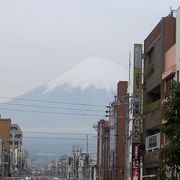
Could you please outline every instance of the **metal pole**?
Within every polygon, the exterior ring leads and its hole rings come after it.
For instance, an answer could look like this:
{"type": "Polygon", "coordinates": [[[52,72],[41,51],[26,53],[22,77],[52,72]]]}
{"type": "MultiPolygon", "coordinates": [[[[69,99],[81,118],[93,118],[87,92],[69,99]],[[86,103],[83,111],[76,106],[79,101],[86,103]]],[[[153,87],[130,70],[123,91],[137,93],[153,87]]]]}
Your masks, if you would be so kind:
{"type": "Polygon", "coordinates": [[[126,100],[126,114],[125,129],[125,139],[126,143],[125,144],[125,180],[128,180],[129,176],[129,168],[130,170],[129,163],[129,143],[130,145],[129,140],[129,95],[128,93],[126,100]]]}

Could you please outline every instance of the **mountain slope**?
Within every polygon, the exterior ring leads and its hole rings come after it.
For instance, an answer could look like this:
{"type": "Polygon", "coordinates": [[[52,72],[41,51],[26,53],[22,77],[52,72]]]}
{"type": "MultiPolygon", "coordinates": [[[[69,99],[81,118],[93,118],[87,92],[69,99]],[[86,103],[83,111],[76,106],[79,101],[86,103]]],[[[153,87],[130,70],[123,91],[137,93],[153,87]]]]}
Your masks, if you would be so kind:
{"type": "MultiPolygon", "coordinates": [[[[86,144],[85,135],[89,133],[96,133],[92,127],[100,119],[105,118],[105,111],[107,110],[106,106],[112,101],[116,92],[117,81],[127,79],[126,71],[110,61],[111,60],[105,60],[101,58],[88,58],[78,64],[68,71],[46,84],[24,94],[8,102],[10,104],[1,104],[0,107],[2,116],[11,118],[13,123],[18,123],[24,132],[29,132],[33,131],[42,132],[62,132],[67,134],[65,135],[53,135],[53,137],[67,137],[71,139],[67,141],[60,139],[57,144],[57,140],[49,139],[41,141],[32,139],[31,140],[26,136],[35,136],[24,133],[24,142],[27,148],[35,151],[41,152],[46,151],[50,152],[59,151],[71,151],[71,146],[74,144],[86,144]],[[70,133],[80,133],[84,134],[80,137],[76,138],[70,133]],[[43,146],[47,147],[42,149],[43,146]],[[54,142],[56,145],[52,145],[54,142]],[[34,142],[37,146],[35,147],[34,142]]],[[[91,141],[92,145],[94,147],[96,141],[91,141]]],[[[46,134],[42,136],[51,137],[50,134],[46,134]]],[[[89,144],[90,148],[91,144],[89,144]]]]}
{"type": "Polygon", "coordinates": [[[53,90],[59,86],[64,85],[70,88],[79,88],[82,90],[84,90],[90,86],[94,86],[97,89],[104,89],[107,91],[111,90],[115,90],[117,82],[118,82],[120,78],[124,80],[127,79],[127,71],[120,67],[118,65],[107,59],[100,58],[94,57],[96,58],[90,57],[81,62],[68,71],[66,72],[62,75],[49,82],[46,86],[47,86],[47,90],[45,92],[53,91],[53,90]]]}

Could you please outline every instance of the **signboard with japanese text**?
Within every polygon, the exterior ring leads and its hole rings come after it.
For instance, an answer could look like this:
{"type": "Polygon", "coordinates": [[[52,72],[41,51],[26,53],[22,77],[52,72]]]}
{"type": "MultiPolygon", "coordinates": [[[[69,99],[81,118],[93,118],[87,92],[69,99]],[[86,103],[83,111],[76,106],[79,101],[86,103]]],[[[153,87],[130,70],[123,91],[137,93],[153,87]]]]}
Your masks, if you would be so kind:
{"type": "Polygon", "coordinates": [[[132,180],[140,180],[140,153],[141,135],[141,118],[141,108],[142,82],[142,44],[134,44],[134,65],[133,84],[133,114],[132,133],[132,172],[131,177],[132,175],[132,180]]]}
{"type": "Polygon", "coordinates": [[[132,139],[133,137],[133,143],[140,143],[141,139],[140,128],[141,124],[140,126],[140,119],[138,118],[134,118],[133,121],[133,134],[132,139]]]}
{"type": "Polygon", "coordinates": [[[140,145],[139,143],[135,144],[135,142],[132,146],[132,180],[140,180],[140,145]]]}
{"type": "Polygon", "coordinates": [[[142,44],[134,44],[134,79],[133,77],[134,85],[133,90],[135,94],[139,94],[141,93],[142,83],[142,44]]]}

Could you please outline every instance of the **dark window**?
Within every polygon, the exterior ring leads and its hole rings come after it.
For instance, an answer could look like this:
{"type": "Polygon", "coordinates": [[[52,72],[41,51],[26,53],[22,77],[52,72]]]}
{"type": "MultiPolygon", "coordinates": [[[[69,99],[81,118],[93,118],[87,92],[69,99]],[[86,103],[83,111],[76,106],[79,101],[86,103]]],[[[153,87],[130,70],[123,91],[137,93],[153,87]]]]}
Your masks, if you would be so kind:
{"type": "Polygon", "coordinates": [[[151,48],[147,54],[148,64],[150,64],[154,63],[154,48],[151,48]]]}
{"type": "Polygon", "coordinates": [[[169,97],[170,95],[170,86],[173,81],[174,77],[175,76],[170,76],[166,81],[166,97],[169,97]]]}

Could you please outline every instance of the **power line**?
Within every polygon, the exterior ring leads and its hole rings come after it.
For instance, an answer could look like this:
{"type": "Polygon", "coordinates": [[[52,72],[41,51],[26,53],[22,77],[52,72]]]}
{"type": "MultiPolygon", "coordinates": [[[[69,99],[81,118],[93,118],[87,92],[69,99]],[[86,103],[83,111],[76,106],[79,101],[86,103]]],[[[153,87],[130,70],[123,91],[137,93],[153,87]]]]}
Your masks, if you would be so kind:
{"type": "MultiPolygon", "coordinates": [[[[86,139],[84,138],[67,138],[53,137],[46,137],[32,136],[25,136],[22,138],[28,138],[35,139],[33,138],[38,139],[48,139],[61,140],[81,140],[86,141],[86,139]]],[[[90,140],[96,140],[96,138],[90,138],[92,139],[87,139],[90,140]]]]}
{"type": "Polygon", "coordinates": [[[30,134],[46,134],[59,135],[57,134],[62,135],[94,135],[92,136],[96,135],[98,134],[88,133],[75,133],[67,132],[69,133],[61,132],[46,132],[34,131],[30,132],[32,131],[23,131],[23,133],[30,134]]]}
{"type": "Polygon", "coordinates": [[[59,101],[45,100],[34,99],[26,98],[18,98],[4,97],[0,97],[0,99],[3,99],[16,100],[28,101],[41,102],[52,103],[61,104],[74,105],[85,106],[89,106],[102,107],[106,107],[106,106],[94,104],[79,103],[69,102],[59,101]]]}
{"type": "Polygon", "coordinates": [[[39,113],[49,114],[53,114],[56,115],[54,114],[59,115],[67,115],[82,116],[86,116],[101,117],[105,115],[93,114],[85,114],[81,113],[83,114],[79,113],[65,113],[57,112],[45,111],[41,111],[27,110],[18,109],[8,108],[1,108],[0,106],[0,110],[16,111],[24,112],[39,113]]]}
{"type": "MultiPolygon", "coordinates": [[[[60,142],[58,145],[56,141],[55,144],[57,145],[56,147],[52,146],[50,146],[49,147],[47,143],[48,142],[42,141],[37,144],[33,142],[28,141],[30,142],[27,143],[23,143],[23,146],[26,148],[30,146],[31,150],[30,151],[32,150],[32,146],[34,148],[40,148],[38,149],[42,148],[38,146],[42,146],[44,147],[48,146],[48,148],[48,150],[50,149],[54,149],[56,152],[57,147],[59,149],[63,148],[61,149],[65,149],[72,150],[73,145],[79,145],[83,147],[84,150],[86,145],[82,142],[74,143],[74,142],[70,144],[64,144],[64,142],[62,147],[60,142]]],[[[96,145],[92,144],[93,145],[90,145],[89,151],[96,151],[96,145]]],[[[43,148],[42,151],[44,150],[43,148]]]]}
{"type": "Polygon", "coordinates": [[[57,109],[62,110],[60,109],[66,110],[70,110],[81,111],[96,112],[106,112],[101,110],[88,109],[74,108],[67,108],[54,106],[50,106],[36,105],[29,105],[25,104],[11,103],[3,103],[0,105],[5,105],[3,104],[8,105],[19,106],[28,107],[43,108],[53,109],[57,109]]]}

